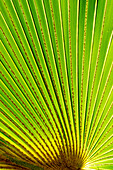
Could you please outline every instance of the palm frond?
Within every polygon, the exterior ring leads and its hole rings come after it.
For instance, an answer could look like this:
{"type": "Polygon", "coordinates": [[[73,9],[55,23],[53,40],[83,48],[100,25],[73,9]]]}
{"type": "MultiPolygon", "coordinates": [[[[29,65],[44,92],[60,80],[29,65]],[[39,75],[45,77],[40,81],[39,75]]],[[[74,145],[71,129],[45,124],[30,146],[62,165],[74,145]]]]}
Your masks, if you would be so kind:
{"type": "Polygon", "coordinates": [[[0,38],[1,74],[1,85],[0,89],[1,93],[0,127],[0,169],[46,169],[50,170],[55,169],[72,169],[76,170],[83,169],[89,170],[97,169],[102,170],[113,169],[113,78],[113,16],[112,12],[113,4],[112,0],[30,0],[1,0],[0,3],[0,38]]]}

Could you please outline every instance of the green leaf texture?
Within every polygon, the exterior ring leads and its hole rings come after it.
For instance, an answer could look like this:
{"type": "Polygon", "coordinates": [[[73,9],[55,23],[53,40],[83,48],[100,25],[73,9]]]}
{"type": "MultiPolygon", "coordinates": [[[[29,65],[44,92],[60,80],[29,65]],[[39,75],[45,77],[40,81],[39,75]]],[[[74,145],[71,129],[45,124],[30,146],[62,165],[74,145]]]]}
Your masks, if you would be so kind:
{"type": "Polygon", "coordinates": [[[0,90],[1,94],[0,123],[0,169],[18,169],[33,170],[37,169],[60,170],[78,170],[83,169],[88,170],[113,170],[113,0],[0,0],[0,66],[0,90]]]}

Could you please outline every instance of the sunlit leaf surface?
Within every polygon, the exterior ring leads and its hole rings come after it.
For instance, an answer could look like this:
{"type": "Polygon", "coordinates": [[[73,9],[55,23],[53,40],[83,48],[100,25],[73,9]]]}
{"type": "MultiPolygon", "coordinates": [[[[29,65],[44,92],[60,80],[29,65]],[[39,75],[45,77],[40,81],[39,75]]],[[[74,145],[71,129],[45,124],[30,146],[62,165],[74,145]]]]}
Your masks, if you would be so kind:
{"type": "Polygon", "coordinates": [[[0,0],[0,53],[1,58],[0,69],[1,76],[0,85],[1,99],[0,120],[0,169],[26,169],[32,170],[36,169],[61,170],[78,170],[83,169],[113,170],[113,85],[113,0],[0,0]]]}

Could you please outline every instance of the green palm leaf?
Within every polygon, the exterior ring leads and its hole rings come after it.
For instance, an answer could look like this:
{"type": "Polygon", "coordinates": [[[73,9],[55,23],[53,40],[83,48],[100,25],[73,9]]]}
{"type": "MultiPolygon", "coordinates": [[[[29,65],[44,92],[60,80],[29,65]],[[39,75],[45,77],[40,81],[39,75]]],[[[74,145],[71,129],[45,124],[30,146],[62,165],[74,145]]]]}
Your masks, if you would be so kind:
{"type": "Polygon", "coordinates": [[[113,109],[113,35],[113,16],[112,12],[113,4],[112,0],[31,0],[0,0],[0,22],[1,28],[0,35],[1,39],[0,43],[1,67],[1,89],[0,130],[0,169],[61,169],[78,169],[104,169],[113,169],[113,121],[112,117],[113,109]]]}

